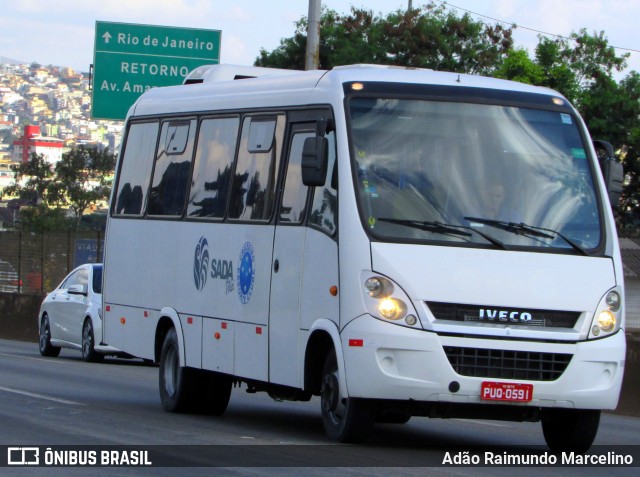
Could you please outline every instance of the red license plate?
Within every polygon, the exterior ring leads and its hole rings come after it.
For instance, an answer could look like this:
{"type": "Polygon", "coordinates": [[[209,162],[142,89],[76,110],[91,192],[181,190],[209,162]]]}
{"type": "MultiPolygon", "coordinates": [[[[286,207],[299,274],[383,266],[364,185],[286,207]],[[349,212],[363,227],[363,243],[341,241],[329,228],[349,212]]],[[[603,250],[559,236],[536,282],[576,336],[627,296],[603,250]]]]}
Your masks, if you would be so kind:
{"type": "Polygon", "coordinates": [[[486,400],[517,402],[531,402],[533,395],[533,385],[529,384],[494,382],[483,382],[481,386],[481,399],[486,400]]]}

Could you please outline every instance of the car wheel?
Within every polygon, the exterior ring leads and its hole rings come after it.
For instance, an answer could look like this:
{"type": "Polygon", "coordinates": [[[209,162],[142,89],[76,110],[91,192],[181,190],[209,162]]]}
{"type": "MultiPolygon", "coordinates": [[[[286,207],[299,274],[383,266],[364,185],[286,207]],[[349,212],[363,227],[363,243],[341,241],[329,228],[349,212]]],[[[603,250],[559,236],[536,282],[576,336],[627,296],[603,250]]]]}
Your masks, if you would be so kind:
{"type": "Polygon", "coordinates": [[[598,430],[601,411],[597,410],[569,409],[554,409],[546,408],[542,410],[541,420],[542,428],[545,440],[549,448],[554,452],[567,452],[584,453],[590,448],[596,436],[598,430]]]}
{"type": "Polygon", "coordinates": [[[56,347],[51,344],[51,335],[49,319],[46,314],[42,317],[39,333],[39,351],[42,356],[51,357],[57,357],[60,353],[61,349],[60,347],[56,347]]]}
{"type": "Polygon", "coordinates": [[[327,357],[323,368],[321,388],[321,406],[323,423],[326,434],[334,441],[355,443],[365,441],[374,422],[374,415],[369,408],[366,400],[362,399],[344,397],[343,392],[340,388],[339,381],[339,371],[335,351],[332,350],[327,357]]]}
{"type": "Polygon", "coordinates": [[[82,359],[87,362],[100,362],[104,359],[103,355],[95,351],[95,342],[92,322],[91,319],[86,319],[83,326],[82,335],[82,359]]]}
{"type": "Polygon", "coordinates": [[[199,413],[217,415],[223,414],[229,402],[232,385],[232,377],[203,370],[180,366],[179,359],[179,349],[176,331],[172,327],[164,338],[159,366],[159,389],[162,406],[165,411],[172,412],[199,413]]]}

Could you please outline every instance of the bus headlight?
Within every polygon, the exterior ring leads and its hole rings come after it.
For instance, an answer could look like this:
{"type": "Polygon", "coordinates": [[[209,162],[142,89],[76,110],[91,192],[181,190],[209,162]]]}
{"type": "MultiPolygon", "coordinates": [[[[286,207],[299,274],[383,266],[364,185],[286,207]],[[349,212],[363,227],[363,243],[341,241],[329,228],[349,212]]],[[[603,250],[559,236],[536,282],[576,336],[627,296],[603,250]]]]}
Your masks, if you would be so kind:
{"type": "Polygon", "coordinates": [[[398,320],[404,317],[406,313],[406,304],[400,300],[392,298],[386,298],[381,300],[378,306],[379,313],[386,319],[391,320],[398,320]]]}
{"type": "Polygon", "coordinates": [[[593,338],[604,337],[617,331],[621,327],[622,313],[622,298],[620,290],[616,289],[612,289],[605,295],[597,309],[592,322],[590,331],[589,338],[593,338]]]}
{"type": "Polygon", "coordinates": [[[405,326],[412,327],[421,328],[421,324],[413,307],[408,297],[400,287],[387,278],[370,272],[364,272],[362,276],[364,302],[368,312],[373,316],[377,318],[405,326]]]}

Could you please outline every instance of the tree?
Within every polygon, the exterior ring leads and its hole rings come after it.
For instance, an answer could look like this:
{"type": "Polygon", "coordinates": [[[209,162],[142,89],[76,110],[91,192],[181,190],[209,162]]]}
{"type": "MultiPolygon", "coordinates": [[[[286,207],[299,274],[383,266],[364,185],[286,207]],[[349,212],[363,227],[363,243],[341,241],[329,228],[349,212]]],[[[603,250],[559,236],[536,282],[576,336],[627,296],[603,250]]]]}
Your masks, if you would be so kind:
{"type": "MultiPolygon", "coordinates": [[[[352,7],[349,15],[341,15],[331,10],[323,10],[320,21],[320,50],[319,69],[327,69],[344,64],[369,63],[427,68],[460,72],[488,74],[493,71],[512,46],[511,28],[505,28],[500,25],[490,26],[474,20],[467,14],[461,17],[432,2],[420,9],[398,10],[384,17],[374,15],[372,11],[352,7]]],[[[304,69],[307,19],[303,17],[296,25],[294,37],[281,40],[280,46],[270,53],[263,49],[254,64],[261,66],[294,69],[304,69]]]]}
{"type": "Polygon", "coordinates": [[[85,210],[99,202],[108,199],[111,189],[111,182],[110,175],[113,171],[115,166],[115,156],[107,150],[100,152],[95,148],[80,146],[65,154],[55,167],[56,179],[52,186],[62,203],[69,206],[74,213],[76,229],[78,228],[85,210]]]}
{"type": "Polygon", "coordinates": [[[33,154],[30,161],[14,166],[15,184],[5,189],[5,194],[17,196],[25,205],[20,212],[21,219],[20,226],[23,230],[38,231],[48,231],[79,227],[85,210],[102,200],[108,199],[110,192],[110,181],[115,164],[115,156],[107,151],[101,152],[93,148],[86,148],[81,146],[63,154],[62,159],[54,166],[46,161],[43,155],[33,154]],[[75,220],[70,225],[66,219],[64,206],[68,206],[73,211],[75,220]]]}

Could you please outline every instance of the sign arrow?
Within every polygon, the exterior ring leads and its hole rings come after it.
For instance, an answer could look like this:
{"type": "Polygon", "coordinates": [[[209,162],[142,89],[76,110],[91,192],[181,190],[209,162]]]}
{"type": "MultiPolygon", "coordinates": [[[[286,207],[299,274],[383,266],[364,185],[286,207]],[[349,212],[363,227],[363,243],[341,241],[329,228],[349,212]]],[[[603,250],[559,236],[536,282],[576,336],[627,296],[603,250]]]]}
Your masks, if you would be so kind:
{"type": "Polygon", "coordinates": [[[102,36],[105,42],[106,43],[108,44],[112,36],[109,32],[105,32],[102,36]]]}

